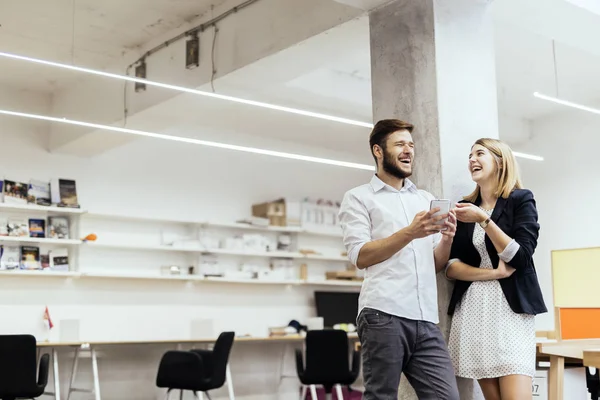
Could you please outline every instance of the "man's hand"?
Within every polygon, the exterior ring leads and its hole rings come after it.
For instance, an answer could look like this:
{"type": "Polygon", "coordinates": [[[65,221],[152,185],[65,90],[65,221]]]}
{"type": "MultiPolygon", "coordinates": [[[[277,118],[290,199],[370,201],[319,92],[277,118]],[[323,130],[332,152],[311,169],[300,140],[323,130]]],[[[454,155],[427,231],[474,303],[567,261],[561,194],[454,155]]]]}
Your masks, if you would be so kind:
{"type": "Polygon", "coordinates": [[[510,277],[515,271],[515,269],[507,265],[504,261],[500,260],[499,259],[499,264],[497,269],[495,270],[496,272],[497,278],[495,279],[502,279],[510,277]]]}
{"type": "Polygon", "coordinates": [[[446,230],[441,231],[442,235],[443,235],[442,240],[449,242],[452,242],[456,232],[457,226],[457,219],[454,210],[451,210],[448,216],[448,220],[444,223],[446,230]]]}
{"type": "Polygon", "coordinates": [[[439,224],[440,221],[448,217],[448,214],[444,214],[437,216],[433,216],[436,212],[440,211],[440,208],[435,208],[427,212],[423,211],[415,215],[414,219],[407,229],[412,239],[423,238],[433,234],[438,233],[443,225],[439,224]]]}

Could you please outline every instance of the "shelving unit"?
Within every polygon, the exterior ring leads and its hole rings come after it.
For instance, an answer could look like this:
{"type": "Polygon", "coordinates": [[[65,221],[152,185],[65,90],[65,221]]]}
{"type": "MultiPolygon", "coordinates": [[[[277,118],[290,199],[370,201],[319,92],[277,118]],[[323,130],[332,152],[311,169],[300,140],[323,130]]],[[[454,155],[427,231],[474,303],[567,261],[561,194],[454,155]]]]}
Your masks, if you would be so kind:
{"type": "Polygon", "coordinates": [[[68,252],[70,271],[60,271],[38,270],[33,271],[21,270],[0,271],[0,276],[28,276],[51,277],[72,277],[77,276],[79,251],[82,242],[79,238],[79,223],[81,215],[86,214],[87,210],[80,208],[75,208],[52,206],[42,206],[34,204],[26,204],[0,203],[0,214],[22,218],[46,218],[46,233],[48,230],[48,217],[53,217],[60,216],[67,217],[69,221],[69,235],[70,239],[42,238],[23,236],[0,236],[0,244],[5,245],[26,245],[39,246],[42,250],[46,250],[64,247],[68,248],[68,252]]]}
{"type": "Polygon", "coordinates": [[[341,233],[330,230],[314,230],[297,227],[264,227],[235,222],[199,221],[162,218],[90,213],[82,209],[68,208],[52,206],[48,207],[29,204],[14,204],[0,203],[0,213],[15,213],[36,216],[44,214],[48,216],[61,215],[68,216],[70,221],[70,237],[75,239],[60,239],[21,237],[0,237],[0,243],[31,244],[43,246],[66,246],[70,248],[69,253],[70,271],[28,271],[20,270],[0,271],[0,277],[65,278],[169,281],[263,285],[346,286],[360,286],[361,282],[355,282],[324,280],[278,279],[240,279],[208,277],[201,275],[159,275],[161,274],[95,272],[86,268],[86,262],[80,264],[80,249],[90,249],[123,250],[141,254],[152,252],[176,253],[187,254],[194,257],[212,256],[235,257],[243,259],[289,259],[304,263],[315,262],[348,263],[346,256],[332,254],[304,254],[298,251],[249,251],[221,248],[176,247],[167,245],[141,243],[140,240],[129,242],[121,237],[114,240],[99,235],[98,242],[84,242],[78,238],[83,236],[80,230],[82,219],[93,224],[86,234],[94,231],[93,227],[97,221],[115,221],[122,224],[135,223],[148,223],[152,225],[139,225],[144,227],[154,225],[161,226],[181,227],[194,232],[198,235],[205,230],[251,231],[275,234],[286,233],[293,235],[307,235],[315,237],[341,238],[341,233]]]}

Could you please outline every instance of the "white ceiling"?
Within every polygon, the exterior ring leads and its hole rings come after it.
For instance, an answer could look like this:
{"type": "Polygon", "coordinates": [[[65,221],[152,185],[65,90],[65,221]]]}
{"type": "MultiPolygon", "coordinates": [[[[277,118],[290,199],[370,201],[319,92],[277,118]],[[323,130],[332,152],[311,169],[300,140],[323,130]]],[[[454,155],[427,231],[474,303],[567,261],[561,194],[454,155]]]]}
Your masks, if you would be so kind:
{"type": "MultiPolygon", "coordinates": [[[[600,47],[595,47],[600,33],[600,16],[569,2],[577,0],[496,0],[495,5],[495,42],[499,107],[501,113],[515,118],[532,119],[563,109],[532,97],[534,91],[556,94],[551,38],[556,38],[558,80],[561,97],[592,104],[600,91],[600,47]]],[[[214,82],[218,92],[367,121],[371,120],[371,100],[368,19],[359,18],[230,74],[214,82]]],[[[353,155],[348,161],[368,162],[370,157],[365,143],[368,129],[342,125],[198,98],[190,95],[182,95],[129,119],[129,127],[188,135],[192,132],[229,143],[234,133],[319,147],[333,147],[342,154],[353,155]]],[[[182,24],[210,8],[209,1],[189,0],[138,0],[116,1],[75,0],[76,18],[75,63],[100,69],[120,58],[124,52],[182,24]]],[[[21,0],[10,7],[7,0],[0,2],[0,51],[9,51],[70,63],[72,38],[72,0],[57,0],[51,3],[28,0],[21,0]]],[[[52,90],[55,81],[72,76],[54,71],[33,75],[22,65],[0,59],[0,84],[8,82],[31,89],[52,90]]],[[[282,143],[278,150],[289,151],[282,143]]]]}
{"type": "MultiPolygon", "coordinates": [[[[137,49],[153,38],[183,25],[187,22],[209,11],[211,4],[219,5],[225,0],[55,0],[48,1],[32,0],[1,0],[0,5],[0,51],[13,53],[60,62],[102,69],[119,62],[127,51],[137,49]]],[[[63,82],[74,79],[72,73],[49,69],[42,71],[39,67],[2,59],[0,63],[0,84],[6,84],[38,91],[51,91],[63,82]]],[[[124,61],[120,64],[127,65],[131,60],[124,61]]]]}

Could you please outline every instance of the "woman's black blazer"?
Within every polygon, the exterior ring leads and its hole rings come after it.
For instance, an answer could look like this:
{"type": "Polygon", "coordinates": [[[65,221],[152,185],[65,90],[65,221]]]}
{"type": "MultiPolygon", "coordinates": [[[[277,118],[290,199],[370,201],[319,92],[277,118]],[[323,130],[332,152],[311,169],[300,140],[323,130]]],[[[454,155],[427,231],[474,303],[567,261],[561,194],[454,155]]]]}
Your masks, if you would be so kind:
{"type": "MultiPolygon", "coordinates": [[[[539,284],[533,260],[533,255],[537,245],[539,230],[538,215],[533,194],[530,190],[522,189],[515,189],[506,200],[502,197],[498,199],[493,212],[491,218],[504,232],[519,244],[520,248],[512,260],[507,264],[517,270],[509,277],[498,281],[511,308],[515,313],[524,313],[534,315],[547,312],[539,284]]],[[[473,267],[479,267],[481,260],[479,254],[473,244],[474,223],[463,223],[459,220],[451,251],[450,259],[456,258],[473,267]]],[[[448,314],[452,315],[455,309],[472,282],[456,280],[449,304],[448,314]]],[[[498,267],[499,259],[498,253],[487,234],[484,241],[494,269],[498,267]]],[[[480,197],[474,204],[478,205],[482,202],[480,197]]]]}

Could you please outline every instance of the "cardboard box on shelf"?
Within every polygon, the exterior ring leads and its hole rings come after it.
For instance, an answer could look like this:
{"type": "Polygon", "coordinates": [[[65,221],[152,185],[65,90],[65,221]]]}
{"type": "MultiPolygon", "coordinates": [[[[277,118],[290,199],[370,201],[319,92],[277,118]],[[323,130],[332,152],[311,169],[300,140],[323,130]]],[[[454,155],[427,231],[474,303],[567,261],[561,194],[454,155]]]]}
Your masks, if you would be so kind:
{"type": "Polygon", "coordinates": [[[362,281],[363,279],[364,278],[358,276],[355,271],[350,271],[346,270],[344,271],[330,271],[326,272],[326,279],[329,280],[343,280],[358,281],[362,281]]]}
{"type": "Polygon", "coordinates": [[[300,226],[301,220],[301,211],[300,202],[290,200],[285,198],[281,198],[276,200],[252,205],[252,217],[268,218],[271,226],[300,226]]]}

